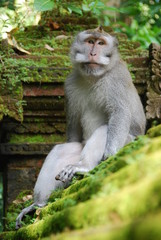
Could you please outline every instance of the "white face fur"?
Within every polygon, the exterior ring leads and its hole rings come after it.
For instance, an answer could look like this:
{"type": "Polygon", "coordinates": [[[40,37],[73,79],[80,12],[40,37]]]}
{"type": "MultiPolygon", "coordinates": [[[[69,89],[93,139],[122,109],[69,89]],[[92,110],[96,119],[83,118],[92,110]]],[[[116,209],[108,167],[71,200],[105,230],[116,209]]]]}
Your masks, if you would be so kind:
{"type": "Polygon", "coordinates": [[[117,48],[116,43],[116,39],[107,33],[105,34],[95,31],[88,31],[88,30],[82,32],[78,34],[74,43],[71,49],[71,60],[72,62],[80,72],[81,74],[90,76],[99,76],[110,70],[117,60],[118,58],[117,48]]]}

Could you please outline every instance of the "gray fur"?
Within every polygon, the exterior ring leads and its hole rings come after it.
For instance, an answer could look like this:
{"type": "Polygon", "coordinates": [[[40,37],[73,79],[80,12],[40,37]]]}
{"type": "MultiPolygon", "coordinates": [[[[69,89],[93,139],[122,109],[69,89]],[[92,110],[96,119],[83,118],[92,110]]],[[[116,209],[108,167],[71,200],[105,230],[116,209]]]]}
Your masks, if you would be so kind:
{"type": "Polygon", "coordinates": [[[144,134],[146,121],[145,116],[141,102],[137,92],[134,86],[129,72],[125,64],[120,58],[117,48],[117,40],[113,37],[101,30],[88,30],[78,34],[71,48],[71,60],[73,64],[73,71],[66,81],[65,86],[65,93],[67,101],[67,139],[68,143],[58,145],[49,153],[41,170],[34,189],[34,204],[21,212],[16,221],[16,228],[20,228],[21,220],[26,213],[33,210],[34,206],[44,206],[53,190],[61,186],[66,186],[76,172],[87,172],[92,169],[103,160],[114,154],[127,143],[135,139],[136,136],[144,134]],[[87,39],[92,39],[93,44],[87,39]]]}

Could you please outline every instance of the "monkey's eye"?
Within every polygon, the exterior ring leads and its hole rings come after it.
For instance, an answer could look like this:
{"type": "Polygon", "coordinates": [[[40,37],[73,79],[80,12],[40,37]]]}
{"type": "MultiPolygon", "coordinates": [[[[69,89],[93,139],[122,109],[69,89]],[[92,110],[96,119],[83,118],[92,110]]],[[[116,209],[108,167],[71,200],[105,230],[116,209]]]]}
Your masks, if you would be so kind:
{"type": "Polygon", "coordinates": [[[107,54],[106,57],[110,58],[111,56],[111,54],[107,54]]]}
{"type": "Polygon", "coordinates": [[[94,44],[94,40],[90,39],[88,41],[89,44],[94,44]]]}
{"type": "Polygon", "coordinates": [[[103,45],[106,44],[102,41],[99,41],[98,43],[99,45],[103,45]]]}

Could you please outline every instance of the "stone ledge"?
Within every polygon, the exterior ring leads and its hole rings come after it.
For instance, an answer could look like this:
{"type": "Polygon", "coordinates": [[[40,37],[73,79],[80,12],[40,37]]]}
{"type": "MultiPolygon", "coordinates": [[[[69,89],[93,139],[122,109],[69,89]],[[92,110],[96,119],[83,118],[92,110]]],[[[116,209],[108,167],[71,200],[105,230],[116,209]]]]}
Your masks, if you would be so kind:
{"type": "Polygon", "coordinates": [[[2,155],[47,155],[49,152],[55,145],[61,143],[59,142],[55,143],[47,143],[49,144],[43,143],[39,143],[37,144],[33,143],[15,144],[4,143],[0,144],[0,151],[2,155]]]}

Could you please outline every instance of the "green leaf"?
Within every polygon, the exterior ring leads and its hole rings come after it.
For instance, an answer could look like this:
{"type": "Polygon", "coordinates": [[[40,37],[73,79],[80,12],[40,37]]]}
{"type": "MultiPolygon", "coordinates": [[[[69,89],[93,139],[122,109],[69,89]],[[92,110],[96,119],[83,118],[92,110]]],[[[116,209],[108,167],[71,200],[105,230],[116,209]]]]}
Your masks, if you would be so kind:
{"type": "Polygon", "coordinates": [[[73,5],[68,5],[68,7],[67,8],[70,13],[72,12],[76,13],[80,15],[82,15],[82,10],[79,8],[73,5]]]}
{"type": "Polygon", "coordinates": [[[34,3],[34,8],[38,11],[49,11],[53,9],[54,5],[54,1],[52,0],[35,0],[34,3]]]}
{"type": "Polygon", "coordinates": [[[0,7],[6,7],[11,10],[15,10],[14,1],[15,0],[11,0],[5,1],[7,0],[1,0],[0,3],[0,7]]]}
{"type": "Polygon", "coordinates": [[[96,6],[96,3],[94,2],[92,2],[88,5],[92,8],[96,6]]]}
{"type": "Polygon", "coordinates": [[[121,9],[122,8],[111,7],[105,6],[105,10],[107,10],[113,12],[123,13],[121,9]]]}
{"type": "Polygon", "coordinates": [[[103,8],[107,6],[103,3],[101,1],[100,3],[99,1],[96,5],[97,8],[103,8]]]}
{"type": "Polygon", "coordinates": [[[90,11],[90,9],[88,5],[84,4],[82,4],[82,10],[86,12],[90,11]]]}
{"type": "Polygon", "coordinates": [[[119,8],[119,12],[125,14],[131,15],[135,15],[139,13],[139,11],[137,7],[135,6],[129,6],[127,7],[123,7],[119,8]]]}

